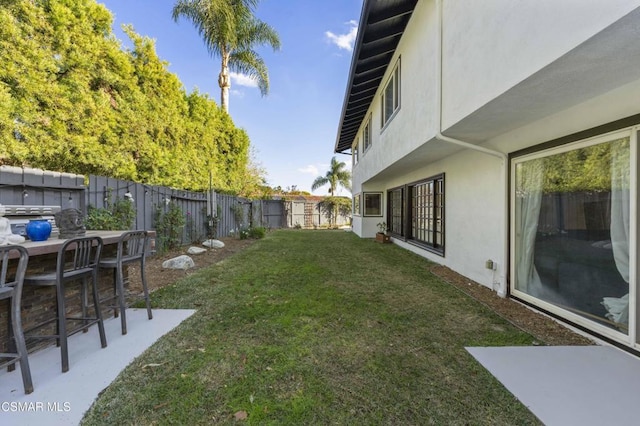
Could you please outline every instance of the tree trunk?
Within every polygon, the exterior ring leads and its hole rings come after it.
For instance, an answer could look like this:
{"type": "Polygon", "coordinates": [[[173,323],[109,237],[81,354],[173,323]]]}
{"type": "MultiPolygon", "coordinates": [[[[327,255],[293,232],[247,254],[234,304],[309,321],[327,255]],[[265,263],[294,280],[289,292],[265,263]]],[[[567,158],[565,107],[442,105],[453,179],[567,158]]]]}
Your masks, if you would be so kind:
{"type": "Polygon", "coordinates": [[[223,54],[221,71],[218,78],[218,83],[221,90],[221,105],[224,111],[228,113],[229,95],[230,82],[230,78],[228,66],[228,59],[223,54]]]}

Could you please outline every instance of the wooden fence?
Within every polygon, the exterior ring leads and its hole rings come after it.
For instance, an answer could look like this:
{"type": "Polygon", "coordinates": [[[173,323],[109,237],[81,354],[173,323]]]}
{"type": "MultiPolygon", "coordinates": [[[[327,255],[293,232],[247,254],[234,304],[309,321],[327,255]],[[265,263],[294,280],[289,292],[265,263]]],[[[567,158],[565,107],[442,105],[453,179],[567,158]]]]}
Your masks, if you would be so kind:
{"type": "MultiPolygon", "coordinates": [[[[195,192],[160,186],[153,186],[112,178],[90,175],[86,181],[84,176],[36,169],[0,166],[0,205],[51,205],[63,208],[76,208],[87,214],[89,206],[97,208],[106,208],[108,204],[124,199],[135,204],[136,217],[132,229],[155,230],[158,218],[167,213],[171,206],[177,206],[185,216],[185,223],[181,237],[182,244],[202,241],[209,237],[210,218],[217,217],[216,238],[238,235],[239,230],[260,226],[271,229],[300,227],[311,228],[327,225],[329,220],[318,209],[318,202],[275,200],[253,200],[229,195],[219,194],[213,191],[195,192]]],[[[348,224],[348,218],[339,216],[338,225],[348,224]]]]}

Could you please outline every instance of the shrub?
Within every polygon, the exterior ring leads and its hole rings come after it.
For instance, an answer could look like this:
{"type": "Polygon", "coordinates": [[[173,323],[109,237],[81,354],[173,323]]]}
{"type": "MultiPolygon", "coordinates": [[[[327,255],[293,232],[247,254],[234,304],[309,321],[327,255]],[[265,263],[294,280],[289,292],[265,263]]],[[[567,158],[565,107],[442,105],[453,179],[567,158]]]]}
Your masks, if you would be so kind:
{"type": "Polygon", "coordinates": [[[133,203],[127,199],[118,199],[112,203],[107,198],[106,208],[99,208],[89,205],[87,217],[84,219],[85,228],[95,230],[127,230],[131,228],[136,217],[136,209],[133,203]]]}
{"type": "Polygon", "coordinates": [[[156,211],[155,223],[156,221],[157,247],[158,251],[162,252],[179,247],[181,243],[181,234],[186,222],[185,216],[180,208],[177,204],[170,202],[168,206],[168,210],[164,212],[158,207],[156,211]]]}
{"type": "Polygon", "coordinates": [[[248,229],[248,237],[250,238],[257,239],[261,239],[265,237],[267,231],[265,227],[253,227],[248,229]]]}

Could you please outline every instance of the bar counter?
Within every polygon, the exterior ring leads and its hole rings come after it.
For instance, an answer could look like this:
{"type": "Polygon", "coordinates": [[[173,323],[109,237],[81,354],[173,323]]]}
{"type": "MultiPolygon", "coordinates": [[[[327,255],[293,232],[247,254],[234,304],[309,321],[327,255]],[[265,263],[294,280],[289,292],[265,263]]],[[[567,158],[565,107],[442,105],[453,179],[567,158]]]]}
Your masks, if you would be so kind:
{"type": "MultiPolygon", "coordinates": [[[[28,240],[23,243],[19,244],[27,249],[31,261],[32,257],[42,255],[55,253],[56,254],[66,239],[59,239],[57,235],[53,235],[45,241],[32,241],[28,240]]],[[[102,238],[105,247],[112,244],[116,244],[123,233],[128,232],[129,231],[105,231],[87,230],[85,236],[89,237],[92,236],[98,236],[102,238]]],[[[30,273],[28,267],[26,273],[30,273]]]]}
{"type": "MultiPolygon", "coordinates": [[[[22,320],[24,329],[29,329],[32,325],[39,324],[44,320],[55,316],[56,306],[55,287],[47,287],[23,286],[22,299],[22,320]]],[[[48,240],[36,242],[27,240],[23,243],[19,244],[27,249],[29,256],[26,274],[35,274],[56,271],[57,253],[65,239],[59,239],[57,235],[52,235],[48,240]]],[[[114,231],[103,231],[87,230],[85,236],[99,236],[103,241],[102,257],[115,257],[119,238],[128,230],[114,231]]],[[[100,297],[102,299],[113,293],[114,284],[113,270],[100,270],[98,276],[100,297]]],[[[7,321],[9,310],[9,303],[1,303],[0,308],[0,353],[6,348],[7,334],[7,321]]],[[[51,340],[27,339],[27,345],[29,352],[54,344],[51,340]]],[[[78,304],[79,291],[75,291],[80,286],[72,286],[73,291],[67,293],[68,307],[75,309],[78,304]]],[[[103,319],[113,316],[114,310],[102,305],[103,319]]],[[[149,231],[151,244],[147,249],[153,254],[155,231],[149,231]]],[[[42,333],[53,332],[46,327],[42,329],[42,333]]],[[[127,273],[125,269],[125,286],[128,285],[127,273]]],[[[77,313],[73,309],[72,314],[77,313]]]]}

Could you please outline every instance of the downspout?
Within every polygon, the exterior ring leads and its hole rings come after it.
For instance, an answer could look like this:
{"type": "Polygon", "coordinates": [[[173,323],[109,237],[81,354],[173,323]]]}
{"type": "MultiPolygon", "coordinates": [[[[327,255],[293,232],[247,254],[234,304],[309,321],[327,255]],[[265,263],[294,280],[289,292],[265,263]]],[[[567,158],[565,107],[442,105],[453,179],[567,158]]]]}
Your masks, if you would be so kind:
{"type": "Polygon", "coordinates": [[[438,18],[437,69],[437,82],[436,86],[437,94],[437,106],[438,112],[437,131],[435,136],[438,140],[449,143],[489,155],[500,158],[502,162],[501,170],[504,184],[503,207],[504,220],[503,235],[503,250],[501,264],[498,265],[500,281],[497,293],[500,297],[506,297],[507,293],[507,267],[509,257],[508,234],[508,217],[509,212],[508,199],[508,157],[505,153],[480,146],[464,141],[443,135],[442,133],[443,97],[442,82],[443,84],[443,13],[442,0],[436,0],[436,5],[438,18]]]}

